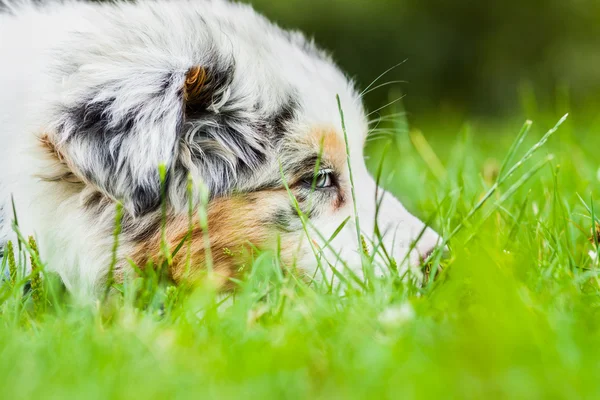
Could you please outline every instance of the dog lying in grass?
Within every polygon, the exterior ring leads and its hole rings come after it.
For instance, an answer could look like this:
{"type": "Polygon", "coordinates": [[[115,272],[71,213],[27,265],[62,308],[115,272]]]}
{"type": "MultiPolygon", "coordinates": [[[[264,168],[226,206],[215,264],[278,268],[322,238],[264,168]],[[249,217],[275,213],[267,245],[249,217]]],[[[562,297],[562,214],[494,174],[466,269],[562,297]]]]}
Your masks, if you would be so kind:
{"type": "Polygon", "coordinates": [[[418,265],[438,245],[438,235],[416,218],[389,194],[376,201],[376,183],[367,170],[363,158],[363,145],[369,128],[359,92],[326,54],[299,33],[281,30],[247,6],[216,0],[92,4],[72,1],[41,3],[4,3],[0,17],[0,105],[2,241],[17,240],[15,231],[37,237],[41,257],[49,270],[57,272],[70,290],[94,294],[110,274],[122,280],[133,263],[141,268],[168,260],[168,274],[177,282],[200,277],[208,264],[224,283],[238,273],[252,249],[277,249],[284,264],[313,279],[332,279],[333,267],[343,272],[346,267],[362,277],[361,242],[368,243],[373,258],[405,268],[418,265]],[[116,219],[117,204],[122,204],[122,216],[116,219]],[[116,237],[120,244],[113,254],[116,237]]]}

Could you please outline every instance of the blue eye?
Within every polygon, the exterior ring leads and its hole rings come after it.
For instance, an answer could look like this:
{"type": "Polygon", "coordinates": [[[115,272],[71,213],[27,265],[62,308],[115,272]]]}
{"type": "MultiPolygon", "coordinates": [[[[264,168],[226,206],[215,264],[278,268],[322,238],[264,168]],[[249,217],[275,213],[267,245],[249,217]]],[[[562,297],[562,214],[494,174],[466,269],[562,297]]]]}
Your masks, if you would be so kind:
{"type": "Polygon", "coordinates": [[[324,169],[319,171],[316,175],[313,173],[309,175],[307,174],[302,180],[302,182],[305,187],[317,189],[323,189],[330,188],[336,185],[336,178],[335,174],[332,170],[328,169],[324,169]]]}
{"type": "Polygon", "coordinates": [[[333,184],[333,180],[331,172],[320,172],[317,176],[315,182],[315,187],[318,188],[327,188],[332,186],[333,184]]]}

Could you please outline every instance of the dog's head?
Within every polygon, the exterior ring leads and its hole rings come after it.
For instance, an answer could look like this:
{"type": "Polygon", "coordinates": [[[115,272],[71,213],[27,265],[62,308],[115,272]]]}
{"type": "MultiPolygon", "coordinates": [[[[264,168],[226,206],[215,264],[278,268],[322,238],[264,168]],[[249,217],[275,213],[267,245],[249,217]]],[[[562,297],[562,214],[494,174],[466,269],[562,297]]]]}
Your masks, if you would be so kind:
{"type": "MultiPolygon", "coordinates": [[[[192,177],[192,196],[197,200],[199,183],[205,186],[209,192],[208,223],[214,262],[230,269],[231,253],[248,241],[258,246],[273,247],[279,235],[286,257],[312,272],[317,264],[314,253],[320,254],[330,263],[339,265],[338,256],[352,266],[360,266],[361,257],[356,222],[360,220],[361,233],[375,250],[382,248],[373,233],[377,222],[387,253],[400,262],[406,256],[413,265],[432,251],[439,237],[388,194],[376,201],[376,185],[365,165],[362,149],[369,129],[359,93],[328,57],[299,34],[282,31],[246,7],[219,2],[194,3],[152,3],[106,8],[104,22],[86,27],[69,45],[59,70],[61,98],[52,131],[55,148],[73,173],[104,198],[122,202],[136,230],[151,230],[130,236],[139,254],[152,251],[146,242],[158,236],[159,225],[142,222],[160,213],[161,187],[158,165],[166,165],[166,199],[169,215],[168,238],[173,244],[186,235],[188,228],[188,177],[192,177]],[[346,141],[337,96],[343,110],[347,136],[346,141]],[[328,239],[345,223],[333,241],[328,239]]],[[[202,258],[205,249],[200,228],[194,228],[195,253],[202,258]]]]}

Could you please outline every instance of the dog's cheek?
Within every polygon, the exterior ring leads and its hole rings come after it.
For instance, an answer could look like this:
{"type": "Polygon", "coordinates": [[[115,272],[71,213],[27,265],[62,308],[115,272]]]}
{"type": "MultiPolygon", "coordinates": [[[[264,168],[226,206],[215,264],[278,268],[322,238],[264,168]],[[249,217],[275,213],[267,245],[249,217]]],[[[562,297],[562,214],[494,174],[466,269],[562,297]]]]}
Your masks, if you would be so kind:
{"type": "MultiPolygon", "coordinates": [[[[217,276],[220,285],[227,289],[228,278],[240,276],[250,267],[255,249],[274,249],[277,241],[278,231],[265,217],[274,213],[283,198],[279,192],[261,193],[250,195],[212,200],[208,208],[208,238],[213,270],[217,276]]],[[[207,245],[204,232],[199,225],[197,214],[193,218],[193,225],[190,231],[190,220],[187,214],[168,218],[165,231],[166,241],[171,251],[184,243],[173,258],[169,273],[176,283],[201,279],[206,270],[208,259],[207,245]]],[[[155,266],[164,261],[164,255],[161,249],[161,233],[159,228],[151,238],[137,243],[131,256],[132,260],[139,266],[145,266],[150,260],[155,266]]],[[[281,245],[284,250],[281,258],[287,259],[288,249],[293,247],[292,235],[283,235],[281,245]]]]}

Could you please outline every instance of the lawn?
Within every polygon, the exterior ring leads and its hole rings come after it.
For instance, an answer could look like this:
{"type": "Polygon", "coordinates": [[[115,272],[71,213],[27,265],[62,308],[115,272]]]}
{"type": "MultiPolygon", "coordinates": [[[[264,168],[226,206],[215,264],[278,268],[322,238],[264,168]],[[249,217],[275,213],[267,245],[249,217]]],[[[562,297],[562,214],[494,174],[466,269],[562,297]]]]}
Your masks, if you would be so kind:
{"type": "Polygon", "coordinates": [[[312,398],[600,398],[600,281],[591,221],[600,210],[600,166],[600,123],[574,111],[556,131],[551,130],[563,115],[533,114],[531,125],[522,118],[464,123],[447,116],[433,116],[409,127],[403,114],[389,114],[377,127],[369,144],[369,165],[376,172],[383,153],[387,155],[382,174],[386,187],[423,219],[429,221],[448,241],[452,256],[442,262],[443,270],[424,284],[393,276],[360,284],[308,285],[278,271],[270,254],[257,256],[252,271],[229,298],[214,292],[209,285],[189,291],[158,287],[142,279],[126,284],[104,304],[81,305],[74,302],[49,277],[39,299],[21,296],[24,280],[0,286],[0,387],[4,398],[312,398]]]}

